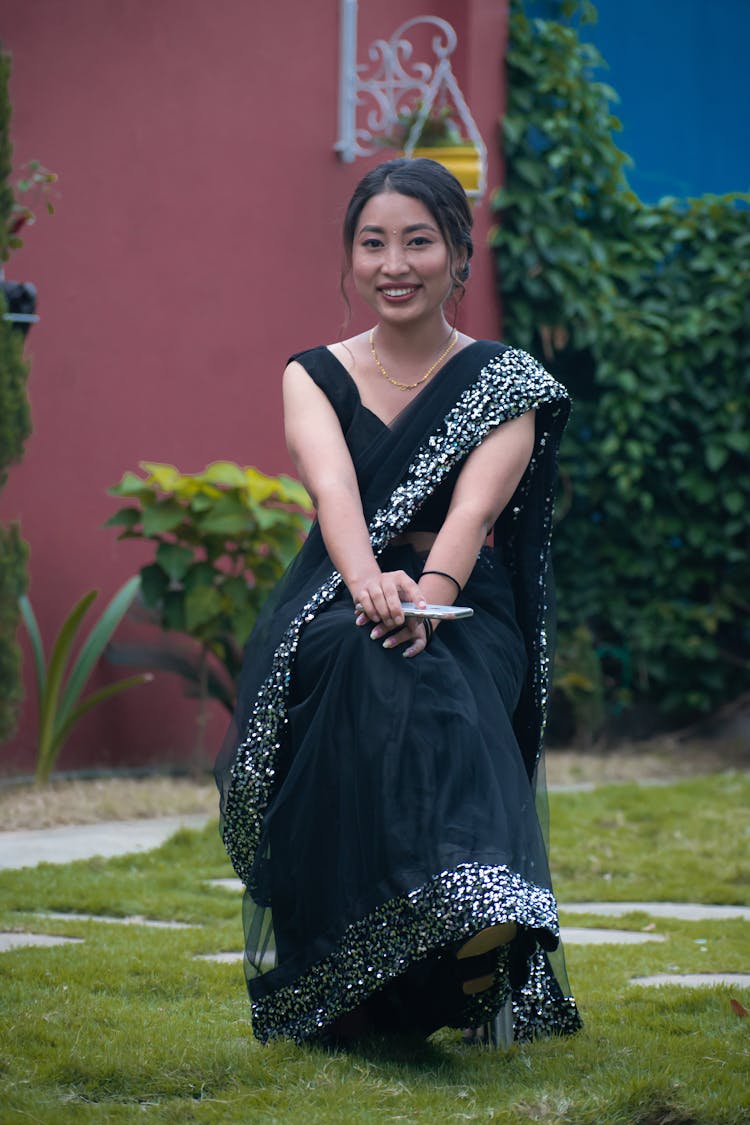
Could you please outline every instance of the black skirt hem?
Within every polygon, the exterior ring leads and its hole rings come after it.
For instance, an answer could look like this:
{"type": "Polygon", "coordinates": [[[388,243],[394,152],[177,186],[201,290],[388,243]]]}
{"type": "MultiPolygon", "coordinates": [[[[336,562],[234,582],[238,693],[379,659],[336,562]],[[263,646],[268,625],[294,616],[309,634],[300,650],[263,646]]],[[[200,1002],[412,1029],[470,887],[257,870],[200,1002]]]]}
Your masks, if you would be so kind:
{"type": "MultiPolygon", "coordinates": [[[[515,921],[523,933],[530,960],[527,982],[513,996],[519,1017],[518,1038],[531,1038],[539,1032],[575,1030],[574,1004],[560,993],[551,970],[545,973],[546,958],[538,945],[554,950],[560,937],[556,904],[551,890],[534,885],[506,867],[467,863],[441,873],[417,889],[389,901],[346,928],[333,951],[283,986],[284,966],[249,981],[254,1035],[263,1042],[279,1036],[301,1042],[314,1038],[338,1017],[350,1011],[418,963],[445,953],[456,943],[495,923],[515,921]]],[[[493,988],[465,999],[460,1011],[446,1009],[445,1025],[473,1026],[491,1019],[506,1001],[509,992],[508,957],[499,957],[493,988]]]]}

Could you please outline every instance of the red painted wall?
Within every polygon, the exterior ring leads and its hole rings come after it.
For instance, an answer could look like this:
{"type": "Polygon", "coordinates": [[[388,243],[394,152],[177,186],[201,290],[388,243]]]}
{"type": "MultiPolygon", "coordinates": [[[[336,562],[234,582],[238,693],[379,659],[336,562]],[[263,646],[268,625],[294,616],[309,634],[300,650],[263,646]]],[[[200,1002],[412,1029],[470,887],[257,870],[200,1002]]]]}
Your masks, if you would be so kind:
{"type": "MultiPolygon", "coordinates": [[[[291,470],[280,432],[280,373],[290,352],[338,337],[345,312],[338,292],[340,219],[352,187],[377,157],[345,166],[336,156],[339,19],[337,0],[267,4],[237,0],[100,0],[0,2],[0,39],[13,58],[11,92],[16,166],[37,157],[59,174],[60,199],[53,219],[42,215],[6,268],[6,277],[37,283],[41,321],[27,341],[34,434],[0,501],[2,519],[19,518],[31,549],[31,595],[46,642],[79,595],[96,585],[107,596],[146,559],[147,550],[101,527],[116,506],[105,490],[141,460],[168,461],[187,471],[224,457],[274,473],[291,470]]],[[[490,151],[490,187],[500,182],[495,139],[501,109],[506,4],[497,0],[444,0],[427,8],[416,0],[360,0],[358,56],[409,17],[430,12],[451,21],[460,38],[453,68],[490,151]]],[[[183,699],[178,682],[164,675],[87,715],[62,753],[59,766],[171,764],[189,759],[195,730],[195,704],[183,699]]],[[[486,238],[490,219],[487,198],[476,207],[477,253],[461,326],[476,336],[496,336],[499,317],[486,238]]],[[[2,771],[28,770],[34,761],[34,690],[27,658],[27,698],[19,736],[2,750],[2,771]]],[[[226,718],[218,707],[210,716],[207,741],[211,748],[220,740],[226,718]]],[[[106,667],[96,673],[100,683],[120,674],[106,667]]],[[[350,330],[364,328],[367,319],[357,313],[350,330]]]]}

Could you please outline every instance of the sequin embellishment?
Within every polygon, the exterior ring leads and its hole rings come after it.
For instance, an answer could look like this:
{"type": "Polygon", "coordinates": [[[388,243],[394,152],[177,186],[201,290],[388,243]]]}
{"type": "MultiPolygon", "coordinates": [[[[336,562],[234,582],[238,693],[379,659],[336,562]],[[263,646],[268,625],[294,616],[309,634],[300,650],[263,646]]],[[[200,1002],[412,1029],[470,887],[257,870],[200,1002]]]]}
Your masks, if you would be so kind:
{"type": "MultiPolygon", "coordinates": [[[[442,872],[423,886],[387,902],[367,916],[346,928],[335,950],[296,979],[295,983],[253,1000],[253,1032],[261,1041],[280,1036],[300,1041],[311,1037],[343,1012],[348,1011],[373,992],[404,971],[410,964],[437,952],[488,925],[513,919],[529,930],[546,930],[553,946],[559,933],[555,900],[550,891],[530,884],[505,867],[466,863],[451,871],[442,872]]],[[[465,1026],[486,1020],[507,997],[507,973],[497,973],[498,988],[485,996],[467,999],[455,1026],[465,1026]]]]}
{"type": "MultiPolygon", "coordinates": [[[[369,525],[370,537],[376,557],[409,524],[415,512],[447,476],[496,426],[544,404],[549,427],[559,410],[564,418],[568,408],[567,392],[527,353],[509,348],[489,362],[415,454],[404,481],[393,492],[387,505],[376,512],[369,525]]],[[[290,623],[274,655],[270,672],[257,694],[251,717],[235,755],[224,813],[223,840],[237,874],[253,894],[253,863],[261,835],[264,815],[275,787],[277,758],[287,723],[287,702],[293,664],[302,630],[337,594],[343,579],[334,570],[290,623]]],[[[276,1033],[302,1039],[340,1012],[351,1009],[355,991],[363,996],[377,986],[365,972],[361,959],[373,965],[371,929],[365,942],[351,944],[351,964],[333,964],[330,957],[314,966],[296,986],[293,1004],[284,989],[254,1002],[255,1032],[262,1038],[276,1033]],[[348,1002],[338,1008],[331,997],[344,988],[348,1002]],[[324,995],[329,998],[323,1008],[318,998],[324,995]]],[[[419,925],[400,930],[397,922],[388,923],[389,911],[398,913],[404,906],[399,899],[382,905],[391,946],[400,951],[395,963],[385,955],[377,970],[392,978],[426,953],[452,939],[443,920],[440,938],[430,930],[429,911],[422,911],[419,925]]],[[[548,672],[544,628],[546,566],[551,526],[552,496],[545,497],[544,529],[538,597],[536,641],[531,670],[532,687],[540,746],[546,713],[548,672]]],[[[544,457],[550,430],[541,430],[538,424],[535,448],[528,467],[512,501],[512,518],[519,518],[539,461],[544,457]]],[[[530,1035],[553,1022],[542,1018],[540,1003],[532,998],[517,1011],[517,1022],[528,1024],[530,1035]]],[[[477,925],[486,925],[488,914],[468,908],[481,894],[481,882],[465,888],[458,899],[477,925]]],[[[570,1019],[569,998],[547,996],[544,1001],[560,1012],[561,1025],[570,1019]]],[[[557,933],[553,899],[547,906],[547,921],[537,924],[557,933]]],[[[556,984],[552,972],[541,963],[536,972],[556,984]]],[[[452,933],[460,924],[450,910],[452,933]]],[[[526,895],[520,893],[515,900],[523,906],[526,895]]],[[[524,1037],[520,1023],[515,1034],[524,1037]]]]}

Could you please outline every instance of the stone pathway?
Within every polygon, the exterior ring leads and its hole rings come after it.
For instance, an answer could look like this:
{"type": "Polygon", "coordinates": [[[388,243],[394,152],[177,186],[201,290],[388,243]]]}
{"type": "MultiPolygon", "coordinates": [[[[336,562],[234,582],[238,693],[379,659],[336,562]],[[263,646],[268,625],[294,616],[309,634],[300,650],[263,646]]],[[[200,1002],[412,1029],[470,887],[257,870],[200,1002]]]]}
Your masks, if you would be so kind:
{"type": "Polygon", "coordinates": [[[33,916],[44,920],[48,919],[68,921],[93,921],[99,923],[130,925],[135,925],[154,928],[177,929],[184,929],[201,928],[202,923],[185,923],[174,921],[153,920],[141,915],[131,916],[112,916],[81,913],[51,911],[47,912],[33,912],[33,916]]]}
{"type": "Polygon", "coordinates": [[[670,918],[689,921],[716,920],[739,918],[750,920],[750,907],[737,906],[663,902],[582,902],[560,905],[561,912],[588,914],[619,917],[632,912],[643,912],[653,917],[670,918]]]}
{"type": "Polygon", "coordinates": [[[630,978],[630,984],[653,986],[672,984],[693,988],[698,987],[732,986],[743,988],[750,987],[750,974],[732,973],[703,973],[699,974],[658,974],[650,976],[630,978]]]}
{"type": "Polygon", "coordinates": [[[5,952],[20,948],[36,946],[42,946],[46,947],[70,943],[80,943],[85,939],[42,934],[37,934],[22,932],[0,932],[0,952],[5,952]]]}
{"type": "Polygon", "coordinates": [[[20,868],[34,866],[41,862],[62,863],[99,856],[108,857],[151,850],[161,845],[180,828],[202,828],[214,818],[204,815],[184,815],[150,819],[140,819],[72,826],[41,830],[5,832],[0,833],[0,869],[20,868]]]}
{"type": "MultiPolygon", "coordinates": [[[[0,869],[28,867],[42,862],[65,863],[94,856],[106,857],[150,850],[159,846],[182,827],[201,828],[213,818],[203,815],[193,815],[115,822],[37,831],[0,833],[0,869]]],[[[560,914],[588,914],[610,919],[641,911],[652,918],[671,918],[688,921],[720,920],[740,918],[750,922],[750,907],[666,902],[579,902],[560,904],[560,914]]],[[[650,928],[640,931],[605,928],[601,926],[580,927],[562,926],[561,931],[563,942],[570,945],[660,943],[668,939],[650,928]]],[[[686,987],[713,987],[720,985],[742,988],[750,987],[750,973],[710,973],[694,974],[659,974],[631,978],[630,984],[646,986],[676,984],[686,987]]],[[[56,912],[35,912],[34,916],[44,920],[79,921],[172,929],[195,928],[186,923],[135,916],[124,917],[56,912]]],[[[0,953],[31,946],[48,946],[66,943],[79,943],[85,939],[26,932],[0,932],[0,953]]],[[[195,959],[235,964],[243,959],[237,950],[198,955],[195,959]]],[[[245,890],[238,878],[208,880],[208,886],[237,894],[245,890]]]]}

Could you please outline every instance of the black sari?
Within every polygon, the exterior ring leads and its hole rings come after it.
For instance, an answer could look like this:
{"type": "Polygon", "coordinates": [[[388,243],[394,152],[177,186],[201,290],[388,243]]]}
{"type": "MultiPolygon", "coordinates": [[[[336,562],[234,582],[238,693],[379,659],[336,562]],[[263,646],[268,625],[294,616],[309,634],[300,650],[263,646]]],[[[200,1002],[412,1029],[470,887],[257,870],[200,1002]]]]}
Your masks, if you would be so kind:
{"type": "Polygon", "coordinates": [[[569,408],[567,393],[528,354],[481,340],[460,351],[388,427],[363,406],[351,377],[326,348],[298,356],[335,408],[353,459],[375,553],[383,569],[405,569],[417,579],[425,562],[412,548],[391,542],[437,503],[446,510],[452,485],[467,455],[497,426],[533,408],[536,416],[536,441],[529,467],[494,529],[494,546],[483,548],[460,600],[475,610],[471,620],[443,623],[429,649],[410,661],[369,641],[369,629],[355,627],[351,597],[329,559],[317,523],[293,564],[264,607],[247,647],[235,717],[217,762],[223,838],[235,869],[245,885],[245,965],[256,1037],[307,1040],[364,1002],[376,1028],[476,1027],[512,1003],[515,1038],[576,1030],[581,1022],[567,986],[547,860],[541,751],[548,689],[549,545],[558,446],[569,408]],[[515,920],[519,936],[494,955],[494,984],[485,992],[466,997],[455,979],[455,946],[486,926],[515,920]]]}

